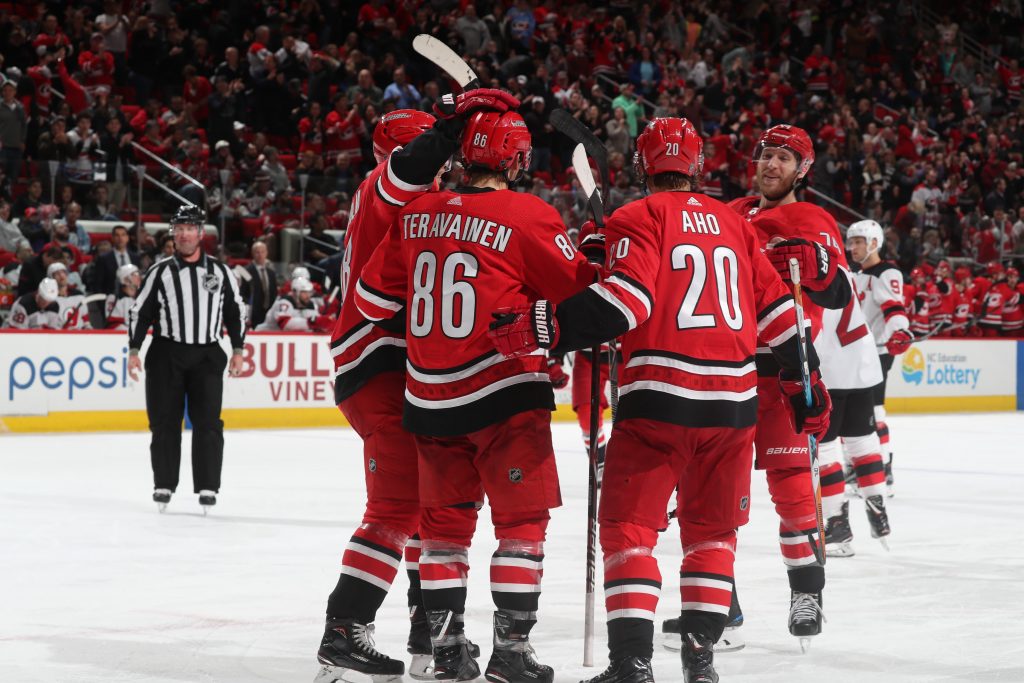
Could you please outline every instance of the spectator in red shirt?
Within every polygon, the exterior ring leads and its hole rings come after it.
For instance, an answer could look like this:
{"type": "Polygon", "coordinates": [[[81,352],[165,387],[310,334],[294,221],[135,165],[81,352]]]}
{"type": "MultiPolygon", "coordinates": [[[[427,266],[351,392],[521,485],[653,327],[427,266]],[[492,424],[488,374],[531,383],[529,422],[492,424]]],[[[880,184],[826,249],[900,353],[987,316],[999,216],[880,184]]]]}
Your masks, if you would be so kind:
{"type": "Polygon", "coordinates": [[[213,90],[212,86],[207,78],[198,74],[194,65],[188,65],[183,70],[184,83],[183,94],[186,108],[191,111],[192,116],[200,126],[204,126],[209,116],[208,100],[213,90]]]}
{"type": "Polygon", "coordinates": [[[92,34],[90,42],[90,49],[82,52],[78,58],[78,64],[85,76],[85,87],[92,88],[101,85],[112,86],[114,82],[115,65],[114,56],[106,50],[102,34],[97,32],[92,34]]]}

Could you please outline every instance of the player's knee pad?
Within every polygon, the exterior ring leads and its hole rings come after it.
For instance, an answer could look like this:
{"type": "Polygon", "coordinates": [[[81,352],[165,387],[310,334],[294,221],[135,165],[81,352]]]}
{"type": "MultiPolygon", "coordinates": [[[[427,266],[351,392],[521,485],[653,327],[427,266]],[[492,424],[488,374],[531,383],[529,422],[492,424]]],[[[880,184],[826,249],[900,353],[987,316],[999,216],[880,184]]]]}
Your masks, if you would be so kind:
{"type": "Polygon", "coordinates": [[[453,544],[468,547],[471,543],[476,526],[478,512],[475,506],[468,505],[464,506],[430,507],[422,508],[420,518],[420,532],[424,554],[428,546],[428,541],[453,544]]]}
{"type": "Polygon", "coordinates": [[[657,530],[636,524],[626,522],[606,521],[600,525],[599,535],[601,548],[606,559],[620,552],[636,548],[653,548],[657,541],[657,530]]]}
{"type": "Polygon", "coordinates": [[[830,441],[818,443],[818,455],[819,461],[822,466],[837,463],[841,463],[843,455],[843,448],[840,439],[837,438],[830,441]]]}
{"type": "Polygon", "coordinates": [[[684,560],[688,556],[707,551],[727,551],[735,555],[737,538],[736,529],[732,528],[725,529],[707,525],[689,524],[681,522],[681,535],[684,560]]]}
{"type": "Polygon", "coordinates": [[[867,455],[880,454],[881,450],[881,445],[877,433],[873,433],[863,436],[843,438],[843,449],[847,458],[852,459],[867,455]]]}
{"type": "Polygon", "coordinates": [[[364,523],[359,526],[354,535],[392,549],[402,552],[409,540],[411,534],[402,529],[376,522],[367,522],[364,517],[364,523]]]}
{"type": "Polygon", "coordinates": [[[542,543],[546,537],[546,531],[550,518],[550,510],[544,509],[535,511],[515,512],[502,512],[492,511],[492,520],[495,536],[499,541],[512,540],[542,543]]]}
{"type": "Polygon", "coordinates": [[[813,510],[814,504],[814,498],[809,470],[805,468],[781,468],[766,470],[770,495],[780,519],[786,519],[802,516],[809,508],[813,510]]]}
{"type": "Polygon", "coordinates": [[[886,410],[884,405],[874,405],[874,415],[876,423],[880,424],[885,422],[886,418],[886,410]]]}
{"type": "Polygon", "coordinates": [[[420,517],[420,509],[418,503],[398,500],[368,500],[362,522],[364,526],[369,525],[378,525],[396,529],[408,537],[415,533],[418,529],[420,517]]]}

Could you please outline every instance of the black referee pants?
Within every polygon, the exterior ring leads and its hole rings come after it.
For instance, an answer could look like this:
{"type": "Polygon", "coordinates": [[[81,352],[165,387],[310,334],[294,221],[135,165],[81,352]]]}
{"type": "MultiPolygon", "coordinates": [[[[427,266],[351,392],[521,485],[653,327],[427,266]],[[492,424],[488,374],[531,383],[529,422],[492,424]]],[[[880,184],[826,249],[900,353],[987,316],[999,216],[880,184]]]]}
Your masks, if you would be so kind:
{"type": "Polygon", "coordinates": [[[154,476],[154,488],[164,488],[175,491],[178,484],[181,453],[181,434],[186,398],[193,432],[192,451],[193,484],[195,493],[205,489],[219,492],[223,457],[223,423],[220,419],[223,387],[223,375],[227,362],[226,355],[219,345],[187,345],[155,337],[145,359],[147,412],[151,434],[151,459],[154,476]]]}

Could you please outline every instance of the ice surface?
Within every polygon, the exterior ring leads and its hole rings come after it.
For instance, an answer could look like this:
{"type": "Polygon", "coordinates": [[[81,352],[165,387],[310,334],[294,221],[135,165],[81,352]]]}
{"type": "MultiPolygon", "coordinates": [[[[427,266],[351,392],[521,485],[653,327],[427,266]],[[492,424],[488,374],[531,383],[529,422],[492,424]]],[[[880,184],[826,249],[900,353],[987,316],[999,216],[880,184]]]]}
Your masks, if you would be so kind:
{"type": "MultiPolygon", "coordinates": [[[[0,438],[0,681],[212,681],[311,682],[326,600],[335,583],[342,550],[361,514],[363,493],[358,439],[349,431],[228,432],[222,494],[210,517],[203,517],[191,488],[188,455],[183,460],[182,485],[163,516],[152,501],[147,434],[12,436],[0,438]]],[[[761,473],[754,473],[752,522],[741,531],[737,569],[739,592],[746,615],[746,650],[717,657],[723,683],[738,681],[1024,681],[1024,536],[1020,503],[1024,477],[1024,414],[895,417],[890,422],[896,449],[897,497],[890,501],[891,553],[870,538],[861,501],[851,503],[857,557],[830,560],[824,606],[829,621],[806,657],[786,629],[788,589],[777,546],[777,524],[761,473]]],[[[598,597],[598,669],[581,667],[586,516],[584,455],[576,426],[555,426],[565,506],[555,511],[549,533],[540,619],[533,636],[540,660],[556,667],[556,681],[573,682],[605,666],[603,599],[598,597]]],[[[488,590],[488,558],[494,544],[485,513],[472,551],[467,632],[489,652],[491,602],[488,590]]],[[[377,619],[377,642],[382,651],[404,658],[406,582],[403,571],[377,619]]],[[[677,614],[679,546],[674,526],[657,550],[665,583],[658,620],[677,614]]],[[[655,671],[660,681],[681,681],[678,658],[657,646],[655,671]]]]}

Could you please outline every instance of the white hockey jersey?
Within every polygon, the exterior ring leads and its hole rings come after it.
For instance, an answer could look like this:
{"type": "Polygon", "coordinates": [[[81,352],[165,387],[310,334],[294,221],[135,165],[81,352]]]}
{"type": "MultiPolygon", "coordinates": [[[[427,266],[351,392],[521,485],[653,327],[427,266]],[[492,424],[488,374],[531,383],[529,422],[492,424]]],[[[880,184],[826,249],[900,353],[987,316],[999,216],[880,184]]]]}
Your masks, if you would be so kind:
{"type": "Polygon", "coordinates": [[[127,324],[128,314],[135,302],[135,297],[127,296],[123,296],[119,297],[113,294],[109,294],[106,300],[106,329],[128,330],[127,324]]]}
{"type": "MultiPolygon", "coordinates": [[[[820,362],[820,372],[828,390],[845,390],[868,389],[882,382],[881,365],[875,344],[859,302],[855,295],[843,309],[823,309],[822,328],[813,340],[820,362]]],[[[846,276],[856,291],[852,276],[845,268],[840,267],[840,273],[835,277],[846,276]]]]}
{"type": "Polygon", "coordinates": [[[83,295],[71,295],[73,296],[58,297],[57,302],[59,306],[60,329],[67,330],[71,330],[90,329],[88,310],[88,306],[83,295]]]}
{"type": "Polygon", "coordinates": [[[34,293],[28,293],[17,299],[12,306],[5,325],[10,328],[19,329],[61,329],[60,305],[55,301],[50,303],[44,308],[39,307],[34,293]]]}
{"type": "Polygon", "coordinates": [[[282,296],[277,298],[272,306],[268,311],[264,322],[256,327],[256,331],[312,331],[312,322],[319,316],[319,309],[311,302],[305,306],[300,304],[290,296],[282,296]]]}
{"type": "Polygon", "coordinates": [[[910,322],[904,304],[904,280],[902,272],[891,262],[883,261],[873,266],[853,273],[855,290],[879,353],[886,353],[885,344],[896,330],[909,330],[910,322]]]}

